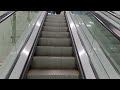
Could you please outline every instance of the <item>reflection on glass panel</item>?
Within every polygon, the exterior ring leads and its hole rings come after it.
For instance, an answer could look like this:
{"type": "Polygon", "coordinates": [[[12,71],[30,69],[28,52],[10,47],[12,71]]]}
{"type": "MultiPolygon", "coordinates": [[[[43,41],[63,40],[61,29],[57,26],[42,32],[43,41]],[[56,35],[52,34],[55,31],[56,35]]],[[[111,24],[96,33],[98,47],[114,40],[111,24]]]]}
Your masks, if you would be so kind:
{"type": "Polygon", "coordinates": [[[6,58],[11,52],[11,54],[14,53],[14,54],[17,53],[16,50],[13,52],[10,51],[17,46],[16,45],[16,44],[19,39],[25,30],[27,30],[27,29],[29,25],[33,19],[38,13],[39,12],[31,11],[19,11],[15,13],[11,16],[1,23],[0,24],[0,65],[3,65],[5,60],[6,60],[6,58]]]}
{"type": "MultiPolygon", "coordinates": [[[[94,38],[96,41],[97,39],[97,41],[101,47],[101,48],[104,52],[106,56],[107,56],[110,61],[112,61],[112,64],[114,64],[116,68],[120,71],[120,41],[111,33],[99,22],[91,15],[92,14],[86,11],[77,11],[75,12],[71,12],[73,13],[77,13],[83,21],[86,26],[91,34],[94,38]]],[[[89,37],[88,39],[90,40],[89,37]]]]}

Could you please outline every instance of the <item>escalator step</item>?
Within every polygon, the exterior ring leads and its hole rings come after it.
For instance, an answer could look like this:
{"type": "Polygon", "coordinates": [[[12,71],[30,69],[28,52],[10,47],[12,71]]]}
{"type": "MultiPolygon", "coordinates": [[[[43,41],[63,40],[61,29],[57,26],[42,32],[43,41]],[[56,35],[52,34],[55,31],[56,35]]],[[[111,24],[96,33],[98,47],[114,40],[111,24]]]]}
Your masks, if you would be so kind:
{"type": "Polygon", "coordinates": [[[50,19],[51,20],[55,20],[59,21],[62,20],[63,21],[64,20],[65,22],[65,18],[61,18],[51,17],[47,17],[46,20],[50,19]]]}
{"type": "Polygon", "coordinates": [[[53,16],[58,17],[64,17],[64,15],[57,15],[51,14],[53,15],[48,15],[48,17],[55,17],[53,16]]]}
{"type": "Polygon", "coordinates": [[[43,56],[37,56],[33,57],[32,65],[31,68],[34,69],[55,69],[53,68],[58,69],[75,69],[76,67],[75,61],[75,57],[57,57],[43,56]]]}
{"type": "Polygon", "coordinates": [[[44,25],[47,26],[51,26],[55,27],[53,26],[58,27],[66,27],[67,26],[66,23],[55,23],[49,22],[45,22],[44,25]]]}
{"type": "Polygon", "coordinates": [[[46,17],[46,19],[52,19],[61,20],[65,20],[65,17],[46,17]]]}
{"type": "Polygon", "coordinates": [[[55,20],[57,19],[46,19],[45,23],[46,22],[50,22],[57,23],[65,23],[66,22],[63,18],[62,20],[60,19],[55,20]]]}
{"type": "Polygon", "coordinates": [[[28,73],[27,78],[30,79],[79,79],[79,74],[78,70],[74,69],[66,70],[51,70],[45,69],[47,70],[41,69],[43,70],[37,69],[31,69],[28,73]]]}
{"type": "Polygon", "coordinates": [[[40,38],[39,42],[38,43],[39,46],[71,46],[72,44],[70,39],[68,38],[40,38]]]}
{"type": "Polygon", "coordinates": [[[39,56],[72,56],[73,54],[73,52],[72,47],[61,47],[47,46],[37,46],[36,49],[35,55],[37,56],[41,55],[39,56]]]}
{"type": "Polygon", "coordinates": [[[49,16],[53,17],[51,16],[55,17],[53,16],[60,17],[64,17],[66,16],[59,14],[55,14],[57,15],[53,14],[52,15],[50,14],[47,16],[51,17],[49,16]]]}
{"type": "Polygon", "coordinates": [[[69,38],[70,37],[69,32],[52,32],[42,31],[41,37],[48,38],[69,38]]]}
{"type": "Polygon", "coordinates": [[[47,16],[47,18],[52,18],[52,19],[57,18],[60,19],[58,18],[62,19],[65,19],[65,17],[61,15],[62,16],[52,15],[54,16],[50,15],[52,16],[47,16]]]}
{"type": "Polygon", "coordinates": [[[39,38],[37,46],[36,45],[34,56],[32,57],[31,68],[27,74],[27,79],[78,79],[80,78],[80,74],[77,68],[76,61],[76,57],[75,59],[73,50],[72,46],[72,43],[70,35],[64,15],[48,15],[44,23],[43,28],[40,34],[40,38],[39,38]]]}
{"type": "Polygon", "coordinates": [[[44,26],[43,29],[43,31],[49,31],[53,32],[51,31],[56,32],[67,32],[68,30],[68,28],[66,27],[54,27],[44,26]]]}

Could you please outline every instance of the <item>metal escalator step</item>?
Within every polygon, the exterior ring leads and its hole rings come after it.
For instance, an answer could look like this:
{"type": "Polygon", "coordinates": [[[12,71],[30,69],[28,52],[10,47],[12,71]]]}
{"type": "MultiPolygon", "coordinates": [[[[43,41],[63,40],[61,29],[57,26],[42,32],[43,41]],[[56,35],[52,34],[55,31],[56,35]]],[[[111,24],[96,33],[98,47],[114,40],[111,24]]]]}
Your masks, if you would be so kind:
{"type": "Polygon", "coordinates": [[[65,17],[61,15],[62,16],[56,15],[50,15],[52,16],[47,16],[47,18],[60,18],[65,19],[65,17]]]}
{"type": "Polygon", "coordinates": [[[63,15],[58,15],[50,14],[46,16],[51,17],[55,17],[53,16],[58,17],[66,17],[63,15]]]}
{"type": "Polygon", "coordinates": [[[31,69],[28,73],[27,75],[27,79],[79,79],[79,74],[78,70],[74,69],[68,70],[55,70],[41,69],[43,70],[39,69],[31,69]]]}
{"type": "Polygon", "coordinates": [[[35,55],[38,56],[73,56],[73,52],[72,47],[61,47],[47,46],[37,46],[36,49],[35,55]]]}
{"type": "Polygon", "coordinates": [[[53,68],[58,69],[75,69],[76,67],[75,57],[55,57],[51,56],[53,57],[47,56],[36,56],[34,57],[33,58],[33,59],[31,67],[33,69],[55,69],[53,68]]]}
{"type": "Polygon", "coordinates": [[[40,46],[71,46],[72,44],[70,39],[68,38],[40,38],[38,44],[40,46]]]}
{"type": "Polygon", "coordinates": [[[65,18],[55,17],[48,17],[45,19],[51,19],[62,20],[67,20],[65,18]]]}
{"type": "Polygon", "coordinates": [[[62,18],[46,18],[45,22],[48,21],[56,22],[60,22],[61,24],[61,22],[65,23],[66,21],[66,19],[62,18]]]}
{"type": "Polygon", "coordinates": [[[43,31],[49,31],[53,32],[51,31],[56,32],[67,32],[68,30],[68,28],[66,27],[54,27],[44,26],[43,29],[43,31]]]}
{"type": "Polygon", "coordinates": [[[49,20],[47,19],[51,20],[62,21],[66,21],[66,19],[64,18],[48,18],[47,16],[46,20],[49,20]]]}
{"type": "Polygon", "coordinates": [[[53,17],[47,17],[46,20],[48,19],[53,20],[59,20],[57,21],[62,20],[62,21],[65,20],[63,21],[67,20],[65,18],[61,18],[53,17]]]}
{"type": "Polygon", "coordinates": [[[55,19],[60,20],[58,19],[65,20],[65,17],[46,17],[46,19],[55,19]]]}
{"type": "Polygon", "coordinates": [[[58,16],[62,17],[66,17],[64,15],[58,14],[54,15],[56,14],[50,14],[46,16],[57,16],[60,17],[58,16]]]}
{"type": "Polygon", "coordinates": [[[41,37],[48,38],[69,38],[70,37],[69,32],[52,32],[42,31],[41,36],[41,37]]]}
{"type": "Polygon", "coordinates": [[[51,26],[55,27],[53,26],[58,27],[66,27],[68,25],[65,23],[55,23],[49,22],[45,22],[44,25],[47,26],[51,26]]]}
{"type": "Polygon", "coordinates": [[[57,23],[65,23],[67,21],[63,19],[62,20],[60,19],[55,20],[57,19],[46,19],[45,23],[46,22],[50,22],[57,23]]]}

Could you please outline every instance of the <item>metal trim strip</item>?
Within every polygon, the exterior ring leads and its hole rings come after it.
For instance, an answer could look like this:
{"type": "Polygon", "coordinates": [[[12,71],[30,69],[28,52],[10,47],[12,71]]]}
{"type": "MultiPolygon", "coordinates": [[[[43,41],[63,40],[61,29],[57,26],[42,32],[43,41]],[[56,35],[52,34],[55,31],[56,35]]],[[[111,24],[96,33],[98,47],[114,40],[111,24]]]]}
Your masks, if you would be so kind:
{"type": "Polygon", "coordinates": [[[96,78],[93,71],[89,61],[89,58],[83,46],[82,45],[82,44],[77,33],[77,28],[76,28],[72,19],[70,15],[69,11],[66,11],[67,18],[69,22],[70,23],[68,23],[71,29],[70,29],[73,35],[74,40],[76,45],[80,60],[81,63],[83,68],[86,79],[96,79],[96,78]]]}
{"type": "Polygon", "coordinates": [[[106,72],[102,66],[100,60],[99,62],[99,58],[97,56],[93,48],[92,47],[91,41],[89,41],[89,39],[93,40],[93,38],[91,34],[92,33],[87,32],[89,33],[87,33],[89,37],[88,38],[86,34],[85,33],[87,29],[88,31],[88,29],[84,24],[82,25],[81,23],[84,23],[82,19],[81,19],[79,15],[76,15],[76,16],[72,14],[71,17],[72,17],[78,31],[78,34],[80,39],[82,43],[82,44],[87,52],[90,59],[91,65],[93,69],[93,70],[95,73],[96,78],[99,79],[99,78],[102,79],[109,79],[109,78],[106,72]],[[95,57],[92,56],[96,55],[95,57]]]}

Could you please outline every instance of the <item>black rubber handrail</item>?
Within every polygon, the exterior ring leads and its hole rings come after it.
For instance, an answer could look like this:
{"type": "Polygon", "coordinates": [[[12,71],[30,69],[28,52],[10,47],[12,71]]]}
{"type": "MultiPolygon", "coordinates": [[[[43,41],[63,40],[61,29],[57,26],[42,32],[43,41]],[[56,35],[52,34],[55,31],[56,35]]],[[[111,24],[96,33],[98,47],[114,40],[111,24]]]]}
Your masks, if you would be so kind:
{"type": "Polygon", "coordinates": [[[1,23],[12,15],[17,11],[9,11],[0,16],[0,23],[1,23]]]}
{"type": "Polygon", "coordinates": [[[108,21],[101,16],[97,13],[93,12],[95,11],[90,11],[90,12],[93,16],[93,17],[99,21],[105,28],[109,31],[119,40],[120,40],[120,30],[108,21]]]}
{"type": "Polygon", "coordinates": [[[120,16],[117,14],[113,12],[109,11],[107,11],[108,13],[119,19],[120,19],[120,16]]]}

